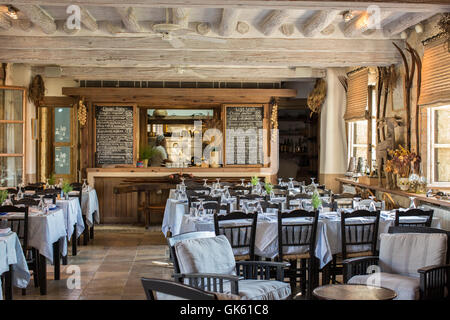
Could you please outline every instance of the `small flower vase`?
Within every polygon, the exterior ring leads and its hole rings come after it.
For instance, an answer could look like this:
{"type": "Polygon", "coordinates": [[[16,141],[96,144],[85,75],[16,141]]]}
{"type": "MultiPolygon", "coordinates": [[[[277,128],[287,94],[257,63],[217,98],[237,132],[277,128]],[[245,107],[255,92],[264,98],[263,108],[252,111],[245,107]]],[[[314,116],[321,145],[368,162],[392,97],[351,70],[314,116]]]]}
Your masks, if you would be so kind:
{"type": "Polygon", "coordinates": [[[65,200],[69,200],[69,194],[68,193],[64,193],[64,198],[65,200]]]}
{"type": "Polygon", "coordinates": [[[397,185],[400,189],[400,190],[404,191],[408,191],[409,187],[409,178],[407,177],[398,177],[397,180],[397,185]]]}

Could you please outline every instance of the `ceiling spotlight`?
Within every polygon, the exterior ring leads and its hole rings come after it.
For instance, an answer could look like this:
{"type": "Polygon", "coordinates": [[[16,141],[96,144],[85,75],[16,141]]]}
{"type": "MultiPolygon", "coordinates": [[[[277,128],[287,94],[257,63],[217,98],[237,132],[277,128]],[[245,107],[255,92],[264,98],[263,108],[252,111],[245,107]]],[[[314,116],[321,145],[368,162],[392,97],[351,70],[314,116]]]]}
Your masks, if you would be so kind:
{"type": "Polygon", "coordinates": [[[424,29],[423,25],[419,23],[420,24],[415,25],[415,29],[416,33],[420,34],[423,33],[424,29]]]}
{"type": "Polygon", "coordinates": [[[354,12],[353,14],[352,10],[348,10],[343,13],[343,18],[345,22],[349,22],[354,16],[354,12]]]}
{"type": "Polygon", "coordinates": [[[403,31],[403,33],[402,31],[400,35],[401,39],[406,39],[408,35],[406,31],[403,31]]]}
{"type": "Polygon", "coordinates": [[[10,5],[8,6],[7,7],[7,12],[6,10],[5,14],[12,19],[17,20],[18,18],[18,10],[12,6],[10,5]]]}

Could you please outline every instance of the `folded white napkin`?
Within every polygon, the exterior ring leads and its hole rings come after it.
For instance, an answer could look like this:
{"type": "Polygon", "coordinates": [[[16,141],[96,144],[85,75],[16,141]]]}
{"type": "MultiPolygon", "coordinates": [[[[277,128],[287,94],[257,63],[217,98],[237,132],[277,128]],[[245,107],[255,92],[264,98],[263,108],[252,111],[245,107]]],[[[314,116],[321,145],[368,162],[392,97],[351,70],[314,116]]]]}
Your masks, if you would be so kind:
{"type": "Polygon", "coordinates": [[[7,227],[9,228],[0,229],[0,235],[4,235],[9,233],[10,231],[11,233],[11,228],[7,227]]]}

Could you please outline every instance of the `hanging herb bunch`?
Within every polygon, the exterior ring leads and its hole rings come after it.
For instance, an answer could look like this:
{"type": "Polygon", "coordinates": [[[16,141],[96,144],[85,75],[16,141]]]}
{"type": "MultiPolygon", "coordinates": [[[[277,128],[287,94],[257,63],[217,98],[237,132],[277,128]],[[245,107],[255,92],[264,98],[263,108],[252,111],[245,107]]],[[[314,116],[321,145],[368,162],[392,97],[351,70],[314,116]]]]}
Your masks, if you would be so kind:
{"type": "Polygon", "coordinates": [[[271,123],[271,129],[272,129],[271,133],[271,138],[272,142],[276,142],[276,140],[278,129],[278,107],[277,103],[274,98],[272,101],[272,109],[270,121],[271,123]]]}
{"type": "Polygon", "coordinates": [[[31,102],[33,102],[36,107],[39,107],[45,96],[45,85],[43,80],[41,76],[40,75],[36,75],[31,82],[29,86],[29,95],[28,97],[31,102]]]}
{"type": "Polygon", "coordinates": [[[310,110],[311,110],[310,117],[315,113],[320,113],[320,111],[326,97],[326,91],[327,89],[325,80],[321,79],[317,79],[314,88],[307,98],[307,104],[310,110]]]}
{"type": "Polygon", "coordinates": [[[78,103],[78,120],[80,124],[81,129],[82,128],[86,125],[87,119],[87,109],[85,105],[84,100],[85,99],[81,98],[78,103]]]}

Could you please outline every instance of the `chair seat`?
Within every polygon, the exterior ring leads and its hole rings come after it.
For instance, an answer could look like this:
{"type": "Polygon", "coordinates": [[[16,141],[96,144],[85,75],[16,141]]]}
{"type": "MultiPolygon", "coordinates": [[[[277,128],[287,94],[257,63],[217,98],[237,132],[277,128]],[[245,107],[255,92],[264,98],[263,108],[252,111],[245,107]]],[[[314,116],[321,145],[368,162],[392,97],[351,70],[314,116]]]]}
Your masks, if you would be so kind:
{"type": "Polygon", "coordinates": [[[305,253],[293,254],[283,254],[283,260],[288,260],[305,259],[309,259],[310,257],[309,251],[305,253]]]}
{"type": "MultiPolygon", "coordinates": [[[[239,280],[239,295],[242,300],[284,300],[288,298],[291,294],[291,288],[289,283],[273,280],[258,280],[248,279],[246,280],[239,280]]],[[[231,294],[230,283],[224,283],[224,294],[231,294]]]]}
{"type": "MultiPolygon", "coordinates": [[[[376,274],[380,276],[379,286],[393,290],[398,294],[395,300],[418,300],[420,297],[420,282],[419,278],[406,276],[398,274],[394,274],[381,272],[376,274]]],[[[370,275],[363,275],[353,276],[348,282],[348,284],[362,284],[375,285],[376,279],[373,273],[370,275]],[[375,278],[368,279],[371,276],[375,278]]]]}
{"type": "Polygon", "coordinates": [[[246,254],[248,255],[236,255],[234,256],[236,261],[243,261],[250,260],[250,255],[246,254]]]}

